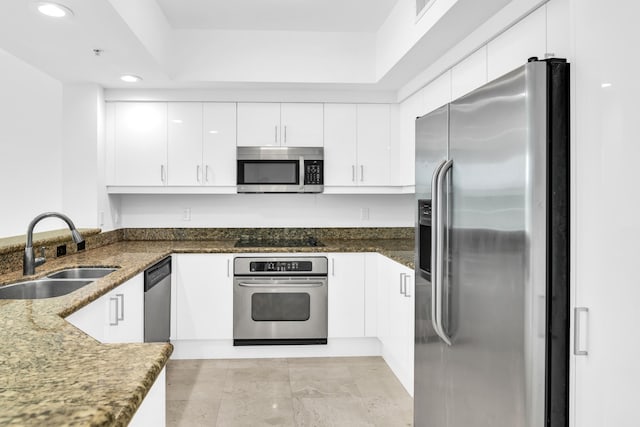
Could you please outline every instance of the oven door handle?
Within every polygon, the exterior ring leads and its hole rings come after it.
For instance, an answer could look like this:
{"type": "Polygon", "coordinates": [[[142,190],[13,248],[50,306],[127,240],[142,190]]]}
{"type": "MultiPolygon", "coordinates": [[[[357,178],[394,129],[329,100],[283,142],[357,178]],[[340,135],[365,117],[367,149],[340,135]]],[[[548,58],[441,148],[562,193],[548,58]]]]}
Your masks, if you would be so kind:
{"type": "Polygon", "coordinates": [[[322,282],[238,282],[237,285],[242,287],[257,288],[280,287],[291,288],[308,288],[321,287],[326,284],[322,282]]]}

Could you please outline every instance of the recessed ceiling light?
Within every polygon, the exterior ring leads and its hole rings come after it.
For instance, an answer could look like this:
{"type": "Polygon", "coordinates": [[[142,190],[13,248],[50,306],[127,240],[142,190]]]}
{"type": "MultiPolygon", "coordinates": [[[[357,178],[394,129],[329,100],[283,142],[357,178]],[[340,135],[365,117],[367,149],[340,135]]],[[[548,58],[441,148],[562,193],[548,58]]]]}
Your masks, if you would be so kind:
{"type": "Polygon", "coordinates": [[[37,2],[37,10],[41,13],[45,15],[50,17],[61,18],[73,16],[73,11],[69,8],[63,5],[57,3],[49,2],[37,2]]]}
{"type": "Polygon", "coordinates": [[[607,82],[606,83],[602,83],[601,86],[603,88],[607,88],[612,86],[612,84],[607,82]]]}
{"type": "Polygon", "coordinates": [[[127,74],[128,75],[122,75],[120,78],[122,81],[130,83],[133,83],[141,81],[143,79],[140,77],[135,75],[131,75],[127,74]]]}

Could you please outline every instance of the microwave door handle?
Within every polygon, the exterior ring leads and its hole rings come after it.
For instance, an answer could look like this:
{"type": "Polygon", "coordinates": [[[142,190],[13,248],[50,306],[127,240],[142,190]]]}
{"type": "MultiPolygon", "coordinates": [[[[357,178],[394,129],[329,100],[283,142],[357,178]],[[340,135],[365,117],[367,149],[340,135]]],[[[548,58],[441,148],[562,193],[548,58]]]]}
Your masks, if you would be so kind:
{"type": "Polygon", "coordinates": [[[304,180],[305,176],[304,165],[304,157],[300,156],[299,159],[299,186],[300,190],[304,190],[304,186],[305,184],[304,180]]]}

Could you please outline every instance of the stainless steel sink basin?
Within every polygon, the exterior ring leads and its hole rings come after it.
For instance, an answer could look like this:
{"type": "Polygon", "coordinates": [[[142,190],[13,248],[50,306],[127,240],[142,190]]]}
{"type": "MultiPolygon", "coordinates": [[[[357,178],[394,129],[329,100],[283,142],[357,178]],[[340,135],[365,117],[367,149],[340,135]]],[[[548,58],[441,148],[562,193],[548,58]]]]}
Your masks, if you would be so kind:
{"type": "Polygon", "coordinates": [[[47,277],[53,279],[94,279],[101,278],[117,270],[116,268],[100,267],[79,267],[77,268],[73,268],[62,270],[53,274],[48,275],[47,277]]]}
{"type": "Polygon", "coordinates": [[[50,298],[65,295],[93,282],[93,280],[75,280],[53,279],[41,279],[39,280],[28,281],[0,287],[0,299],[37,299],[50,298]]]}

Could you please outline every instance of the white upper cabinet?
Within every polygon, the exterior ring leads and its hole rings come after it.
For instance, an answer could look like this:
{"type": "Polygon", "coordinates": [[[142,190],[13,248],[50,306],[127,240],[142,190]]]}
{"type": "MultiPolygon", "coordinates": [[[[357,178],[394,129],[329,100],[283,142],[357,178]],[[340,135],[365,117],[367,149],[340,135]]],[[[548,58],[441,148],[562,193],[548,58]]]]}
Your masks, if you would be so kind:
{"type": "Polygon", "coordinates": [[[528,58],[535,56],[544,59],[546,51],[546,9],[542,6],[511,28],[487,44],[488,80],[490,81],[526,63],[528,58]]]}
{"type": "Polygon", "coordinates": [[[237,146],[280,146],[280,103],[238,103],[237,128],[237,146]]]}
{"type": "Polygon", "coordinates": [[[451,69],[451,98],[455,100],[460,97],[487,83],[488,79],[487,70],[487,48],[486,44],[451,69]]]}
{"type": "Polygon", "coordinates": [[[389,145],[390,141],[390,106],[386,104],[357,104],[357,114],[358,180],[358,185],[379,186],[385,186],[390,185],[389,145]]]}
{"type": "Polygon", "coordinates": [[[180,186],[197,185],[201,184],[202,152],[202,103],[173,102],[168,104],[168,185],[176,185],[180,186]]]}
{"type": "Polygon", "coordinates": [[[118,187],[134,187],[123,192],[140,192],[149,187],[170,187],[158,190],[165,192],[172,187],[186,189],[200,187],[235,187],[236,133],[236,103],[171,102],[167,103],[134,102],[130,103],[116,103],[107,105],[106,137],[107,141],[107,185],[118,187]]]}
{"type": "Polygon", "coordinates": [[[323,126],[323,104],[313,103],[283,103],[281,106],[281,145],[286,146],[299,147],[303,146],[318,147],[322,147],[324,143],[323,126]]]}
{"type": "Polygon", "coordinates": [[[325,118],[324,123],[325,142],[324,147],[325,186],[333,186],[356,185],[357,145],[357,108],[355,104],[325,104],[324,109],[325,118]]]}
{"type": "Polygon", "coordinates": [[[422,106],[419,112],[418,116],[421,116],[431,112],[447,103],[452,101],[451,91],[452,83],[452,74],[451,70],[448,70],[429,84],[423,88],[420,92],[422,99],[422,106]]]}
{"type": "Polygon", "coordinates": [[[107,141],[112,144],[113,152],[113,174],[111,184],[115,185],[148,186],[166,186],[167,174],[167,103],[130,102],[132,103],[117,103],[113,109],[113,141],[107,141]]]}
{"type": "Polygon", "coordinates": [[[391,186],[389,169],[390,159],[389,155],[390,127],[390,108],[388,104],[325,104],[325,186],[391,186]]]}
{"type": "Polygon", "coordinates": [[[202,172],[202,184],[209,186],[236,186],[236,103],[204,103],[203,108],[204,133],[203,137],[202,156],[203,167],[202,172]]]}
{"type": "Polygon", "coordinates": [[[323,105],[314,103],[238,103],[237,135],[237,146],[323,146],[323,105]]]}

